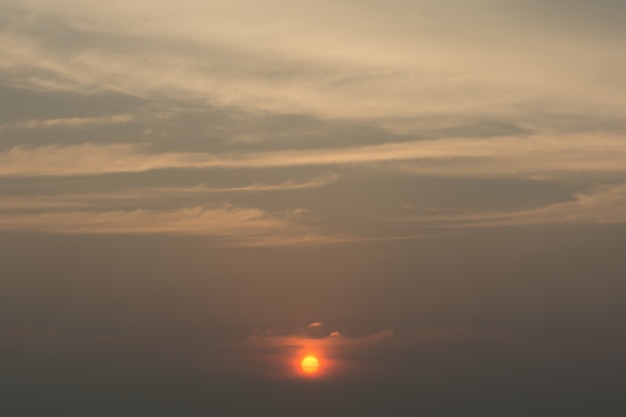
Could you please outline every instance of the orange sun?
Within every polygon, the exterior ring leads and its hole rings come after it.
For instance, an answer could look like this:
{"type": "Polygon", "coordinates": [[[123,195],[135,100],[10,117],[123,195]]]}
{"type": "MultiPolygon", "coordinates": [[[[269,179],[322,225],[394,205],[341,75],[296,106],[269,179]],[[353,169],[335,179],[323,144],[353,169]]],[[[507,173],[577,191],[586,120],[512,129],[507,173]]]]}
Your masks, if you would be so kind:
{"type": "Polygon", "coordinates": [[[307,374],[313,374],[319,371],[319,362],[318,360],[315,356],[309,355],[305,357],[304,357],[301,362],[301,370],[307,374]]]}

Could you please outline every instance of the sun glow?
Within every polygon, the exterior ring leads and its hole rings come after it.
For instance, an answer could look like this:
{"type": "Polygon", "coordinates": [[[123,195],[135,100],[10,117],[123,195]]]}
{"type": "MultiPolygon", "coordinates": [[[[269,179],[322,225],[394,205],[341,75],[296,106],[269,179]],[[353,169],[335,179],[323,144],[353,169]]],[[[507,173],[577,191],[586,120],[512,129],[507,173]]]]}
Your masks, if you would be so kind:
{"type": "Polygon", "coordinates": [[[309,374],[315,374],[319,369],[319,362],[318,360],[315,356],[309,355],[305,357],[304,357],[301,362],[301,368],[304,373],[309,374]]]}

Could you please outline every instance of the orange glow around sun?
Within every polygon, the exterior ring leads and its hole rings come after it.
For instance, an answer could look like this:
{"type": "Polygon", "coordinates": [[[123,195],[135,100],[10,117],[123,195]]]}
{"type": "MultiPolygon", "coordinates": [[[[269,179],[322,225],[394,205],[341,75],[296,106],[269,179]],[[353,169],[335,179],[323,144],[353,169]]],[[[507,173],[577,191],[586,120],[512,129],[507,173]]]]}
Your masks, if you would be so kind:
{"type": "Polygon", "coordinates": [[[314,374],[318,372],[319,370],[319,365],[320,367],[319,361],[315,356],[309,355],[305,357],[302,360],[300,365],[303,372],[307,374],[314,374]]]}

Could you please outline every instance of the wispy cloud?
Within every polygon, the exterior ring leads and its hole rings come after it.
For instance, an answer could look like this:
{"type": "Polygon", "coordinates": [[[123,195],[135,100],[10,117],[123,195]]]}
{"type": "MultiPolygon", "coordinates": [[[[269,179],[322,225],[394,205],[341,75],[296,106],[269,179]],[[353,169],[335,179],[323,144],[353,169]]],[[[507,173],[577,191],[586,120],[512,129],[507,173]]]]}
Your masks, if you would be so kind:
{"type": "Polygon", "coordinates": [[[22,120],[11,123],[0,124],[0,129],[41,129],[58,127],[75,128],[81,128],[99,125],[120,124],[132,122],[135,118],[131,115],[111,115],[113,116],[93,117],[78,117],[47,119],[38,119],[22,120]]]}
{"type": "Polygon", "coordinates": [[[140,202],[144,205],[156,200],[173,199],[177,202],[179,198],[198,196],[203,194],[252,193],[289,191],[322,187],[336,182],[339,176],[335,174],[329,174],[307,180],[298,180],[291,178],[284,182],[273,184],[255,182],[251,184],[237,187],[211,187],[204,184],[188,187],[149,187],[129,189],[121,189],[116,192],[91,192],[67,194],[57,193],[46,195],[18,196],[4,195],[0,200],[0,210],[47,209],[97,208],[105,204],[111,204],[129,202],[140,202]]]}
{"type": "Polygon", "coordinates": [[[621,38],[603,26],[573,25],[561,16],[548,22],[543,17],[550,8],[536,2],[522,8],[518,2],[489,2],[491,7],[471,7],[467,1],[454,1],[445,8],[432,1],[401,2],[390,7],[379,2],[364,3],[319,1],[314,8],[304,3],[293,4],[279,0],[269,0],[262,5],[252,1],[230,3],[219,1],[204,5],[194,1],[139,1],[130,6],[127,2],[115,0],[103,7],[81,1],[54,2],[33,0],[14,2],[0,36],[5,59],[0,62],[6,82],[39,89],[86,92],[101,91],[122,91],[135,96],[155,96],[203,98],[210,97],[213,104],[258,108],[280,112],[298,111],[330,117],[399,117],[433,112],[472,113],[490,112],[519,102],[540,101],[553,109],[567,106],[595,112],[601,103],[603,113],[622,114],[625,102],[614,90],[624,88],[621,74],[626,63],[620,54],[621,38]],[[533,31],[528,31],[524,18],[535,15],[533,31]],[[571,42],[582,32],[588,35],[584,42],[571,42]],[[555,47],[559,47],[559,57],[553,54],[555,47]],[[44,34],[41,27],[53,29],[44,34]]]}
{"type": "MultiPolygon", "coordinates": [[[[498,176],[537,177],[579,172],[626,172],[626,143],[621,136],[612,134],[599,134],[592,137],[588,135],[538,135],[526,137],[466,138],[456,138],[388,143],[379,145],[305,150],[284,150],[272,152],[212,153],[171,152],[150,153],[147,145],[129,144],[102,145],[90,143],[66,146],[47,146],[37,147],[17,146],[0,153],[0,175],[5,177],[94,175],[125,172],[140,172],[161,169],[189,169],[212,168],[218,169],[287,167],[296,166],[368,164],[395,161],[416,161],[410,165],[397,165],[396,169],[403,170],[409,173],[448,176],[498,176]]],[[[286,183],[283,187],[294,186],[286,183]]]]}
{"type": "Polygon", "coordinates": [[[626,184],[603,186],[596,187],[589,193],[576,195],[575,201],[557,203],[529,210],[498,212],[467,213],[459,214],[424,216],[417,216],[405,219],[426,227],[489,227],[527,225],[552,224],[599,224],[626,223],[626,184]]]}
{"type": "Polygon", "coordinates": [[[53,211],[31,214],[0,214],[0,230],[22,231],[57,234],[112,234],[145,235],[153,234],[209,236],[223,239],[222,244],[238,246],[273,246],[319,244],[338,242],[344,240],[339,236],[331,236],[322,234],[301,222],[302,212],[297,210],[283,213],[270,213],[256,208],[239,208],[230,206],[212,207],[197,207],[166,211],[145,210],[119,211],[53,211]]]}
{"type": "Polygon", "coordinates": [[[293,178],[289,178],[287,181],[277,184],[255,183],[248,185],[237,187],[209,187],[205,185],[185,189],[179,191],[186,192],[209,192],[218,193],[241,192],[253,192],[276,191],[284,191],[306,189],[322,187],[334,183],[338,180],[339,175],[333,173],[318,177],[305,181],[299,181],[293,178]]]}

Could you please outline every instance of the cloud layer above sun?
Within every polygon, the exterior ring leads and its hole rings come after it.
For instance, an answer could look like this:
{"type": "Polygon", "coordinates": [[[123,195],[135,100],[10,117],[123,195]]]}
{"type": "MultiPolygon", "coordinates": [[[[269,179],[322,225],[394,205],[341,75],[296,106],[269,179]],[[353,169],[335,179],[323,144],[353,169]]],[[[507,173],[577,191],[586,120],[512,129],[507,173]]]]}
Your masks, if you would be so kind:
{"type": "Polygon", "coordinates": [[[235,236],[206,224],[236,221],[232,213],[262,213],[279,231],[285,230],[285,213],[308,212],[296,227],[303,239],[285,239],[282,231],[270,239],[258,239],[258,222],[243,221],[228,227],[255,244],[306,241],[325,243],[428,235],[424,227],[499,226],[526,224],[623,222],[626,216],[619,204],[625,179],[626,142],[624,56],[621,51],[624,32],[617,18],[626,12],[618,2],[588,2],[456,1],[444,5],[428,0],[413,2],[318,2],[313,6],[301,2],[197,1],[107,2],[29,0],[5,3],[0,8],[2,59],[0,65],[0,86],[6,111],[0,118],[0,177],[4,178],[1,228],[5,230],[70,233],[172,233],[235,236]],[[482,196],[493,181],[500,181],[509,195],[528,195],[524,201],[491,201],[496,193],[477,203],[468,196],[445,206],[432,195],[455,195],[459,180],[482,196]],[[403,223],[404,234],[386,225],[403,223]],[[227,219],[219,207],[230,207],[227,219]],[[544,189],[555,190],[551,199],[544,189]]]}

